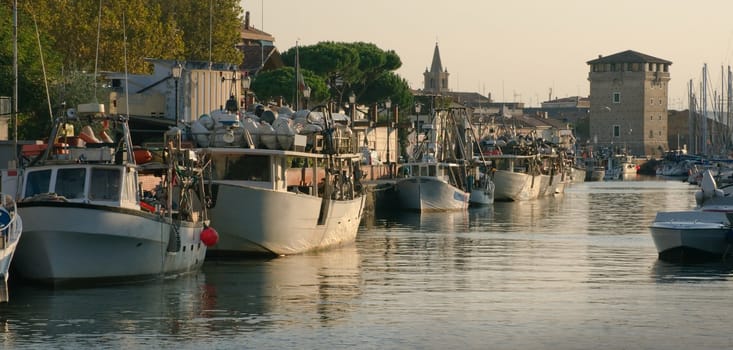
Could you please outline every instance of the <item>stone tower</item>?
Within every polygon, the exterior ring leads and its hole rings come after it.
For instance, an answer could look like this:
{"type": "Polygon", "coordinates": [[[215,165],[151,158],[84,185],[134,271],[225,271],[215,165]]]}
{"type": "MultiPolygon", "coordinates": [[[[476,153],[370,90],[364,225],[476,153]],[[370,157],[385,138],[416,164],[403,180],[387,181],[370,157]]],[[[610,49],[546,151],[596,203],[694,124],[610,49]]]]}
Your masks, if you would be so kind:
{"type": "Polygon", "coordinates": [[[673,62],[628,50],[605,57],[600,56],[596,59],[587,62],[590,68],[588,79],[590,83],[590,144],[598,147],[609,146],[615,148],[625,147],[629,153],[638,156],[662,155],[659,152],[668,150],[667,130],[667,113],[668,83],[670,79],[669,67],[673,62]]]}
{"type": "Polygon", "coordinates": [[[438,44],[436,43],[432,60],[432,62],[429,72],[427,68],[423,74],[424,76],[424,92],[441,93],[449,91],[448,84],[448,80],[449,74],[447,70],[443,70],[440,55],[438,44]]]}

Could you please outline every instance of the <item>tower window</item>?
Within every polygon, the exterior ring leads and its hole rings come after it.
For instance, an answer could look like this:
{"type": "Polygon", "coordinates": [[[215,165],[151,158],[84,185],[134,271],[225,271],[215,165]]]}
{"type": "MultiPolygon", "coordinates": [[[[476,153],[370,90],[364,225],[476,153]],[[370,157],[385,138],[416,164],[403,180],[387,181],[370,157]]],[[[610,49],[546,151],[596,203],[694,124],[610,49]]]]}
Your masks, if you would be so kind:
{"type": "Polygon", "coordinates": [[[613,95],[613,103],[617,103],[616,104],[620,103],[621,96],[620,92],[614,92],[613,95]]]}
{"type": "Polygon", "coordinates": [[[616,137],[620,137],[620,125],[613,125],[613,137],[618,138],[616,137]]]}

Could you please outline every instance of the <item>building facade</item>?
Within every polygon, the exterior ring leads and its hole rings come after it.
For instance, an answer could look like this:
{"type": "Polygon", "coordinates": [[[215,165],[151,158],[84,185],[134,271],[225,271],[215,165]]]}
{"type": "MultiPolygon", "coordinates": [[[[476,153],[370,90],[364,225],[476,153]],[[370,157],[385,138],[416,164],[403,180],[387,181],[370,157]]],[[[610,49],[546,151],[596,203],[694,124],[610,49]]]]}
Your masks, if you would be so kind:
{"type": "Polygon", "coordinates": [[[661,156],[668,148],[668,121],[667,117],[668,83],[670,79],[669,68],[672,62],[630,50],[604,57],[600,56],[596,59],[587,62],[590,69],[588,77],[590,84],[590,138],[589,142],[599,147],[625,148],[629,153],[639,156],[661,156]]]}

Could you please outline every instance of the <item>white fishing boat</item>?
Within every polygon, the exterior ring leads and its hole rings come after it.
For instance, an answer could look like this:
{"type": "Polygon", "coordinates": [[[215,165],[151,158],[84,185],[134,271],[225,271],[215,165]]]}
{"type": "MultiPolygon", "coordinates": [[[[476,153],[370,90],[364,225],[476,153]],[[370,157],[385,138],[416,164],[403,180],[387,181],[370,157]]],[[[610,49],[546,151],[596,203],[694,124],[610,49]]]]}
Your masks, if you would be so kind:
{"type": "Polygon", "coordinates": [[[466,159],[466,147],[461,145],[471,144],[466,140],[468,135],[459,135],[455,130],[460,130],[459,126],[466,125],[465,109],[459,108],[450,109],[434,111],[430,126],[424,126],[428,133],[412,152],[412,160],[401,165],[395,185],[395,189],[402,209],[424,212],[429,211],[441,211],[464,210],[468,208],[470,196],[467,181],[470,160],[466,159]]]}
{"type": "Polygon", "coordinates": [[[399,199],[401,208],[409,210],[424,211],[435,211],[466,210],[469,204],[470,193],[462,189],[461,178],[465,178],[465,167],[456,163],[444,162],[413,162],[402,164],[401,169],[410,169],[400,171],[404,176],[396,181],[395,186],[399,199]]]}
{"type": "Polygon", "coordinates": [[[652,223],[650,229],[660,259],[674,260],[685,259],[712,258],[719,259],[733,254],[733,219],[731,215],[733,211],[733,196],[718,188],[711,172],[708,170],[704,172],[700,190],[695,195],[697,206],[694,210],[685,211],[659,212],[652,223]]]}
{"type": "Polygon", "coordinates": [[[201,206],[203,193],[202,169],[193,150],[181,148],[181,131],[174,128],[165,135],[164,161],[137,164],[126,118],[105,116],[103,105],[86,104],[56,120],[48,140],[56,141],[48,144],[43,152],[22,168],[18,207],[21,216],[34,219],[25,221],[23,238],[18,245],[12,269],[22,278],[53,284],[96,282],[123,282],[177,275],[197,270],[205,260],[206,242],[213,243],[216,231],[207,226],[206,209],[201,206]],[[74,136],[73,131],[81,123],[87,124],[79,135],[74,136]],[[150,184],[150,191],[143,191],[142,183],[150,184]],[[97,139],[90,131],[95,129],[101,136],[97,139]],[[106,132],[119,137],[111,139],[106,132]]]}
{"type": "Polygon", "coordinates": [[[288,115],[266,111],[259,115],[246,115],[241,118],[235,112],[211,114],[214,121],[206,130],[194,124],[191,129],[201,153],[210,159],[212,166],[206,185],[211,197],[210,217],[219,234],[219,242],[208,249],[210,256],[243,256],[256,254],[277,255],[289,255],[354,243],[365,205],[365,197],[362,191],[359,153],[350,153],[349,130],[343,125],[334,123],[329,111],[305,111],[288,115]],[[242,126],[244,132],[233,131],[234,136],[221,137],[217,131],[222,120],[232,125],[229,130],[242,126]],[[246,138],[242,142],[236,135],[246,138]]]}
{"type": "Polygon", "coordinates": [[[0,288],[0,302],[4,302],[8,301],[7,284],[9,277],[9,269],[18,243],[21,237],[22,231],[22,221],[17,209],[15,201],[12,195],[4,193],[0,193],[0,274],[3,284],[0,288]]]}
{"type": "Polygon", "coordinates": [[[473,174],[469,176],[468,185],[470,194],[469,201],[469,205],[484,206],[494,203],[495,184],[493,180],[493,173],[490,161],[484,161],[473,165],[473,174]]]}

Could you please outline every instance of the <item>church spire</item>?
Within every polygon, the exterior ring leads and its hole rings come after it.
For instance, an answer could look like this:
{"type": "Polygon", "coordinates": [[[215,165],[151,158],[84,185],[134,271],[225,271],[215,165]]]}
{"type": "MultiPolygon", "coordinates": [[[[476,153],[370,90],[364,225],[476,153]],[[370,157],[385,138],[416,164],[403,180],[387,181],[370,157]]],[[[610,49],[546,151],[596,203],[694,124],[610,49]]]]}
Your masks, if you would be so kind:
{"type": "Polygon", "coordinates": [[[442,66],[439,49],[438,43],[436,41],[430,72],[434,73],[438,73],[442,72],[442,66]]]}
{"type": "Polygon", "coordinates": [[[449,73],[443,69],[439,50],[438,44],[436,41],[430,71],[426,70],[423,74],[424,80],[424,90],[430,92],[439,93],[448,92],[449,90],[448,83],[449,73]]]}

